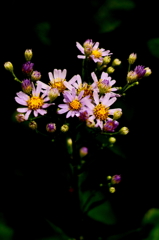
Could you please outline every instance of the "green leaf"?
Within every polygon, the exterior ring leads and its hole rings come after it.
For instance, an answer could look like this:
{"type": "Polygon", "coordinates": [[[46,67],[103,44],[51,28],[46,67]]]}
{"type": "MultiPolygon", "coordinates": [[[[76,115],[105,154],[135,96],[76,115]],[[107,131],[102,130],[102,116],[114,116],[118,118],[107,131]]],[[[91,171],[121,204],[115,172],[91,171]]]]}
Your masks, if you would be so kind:
{"type": "Polygon", "coordinates": [[[116,220],[115,216],[111,207],[111,205],[109,201],[105,201],[105,202],[94,208],[88,212],[88,216],[95,220],[103,223],[108,225],[112,225],[116,224],[116,220]]]}
{"type": "Polygon", "coordinates": [[[68,240],[69,238],[63,231],[62,229],[51,222],[47,219],[46,220],[53,230],[53,237],[52,237],[45,239],[39,239],[42,240],[68,240]]]}
{"type": "Polygon", "coordinates": [[[158,58],[159,58],[159,38],[152,38],[154,39],[150,39],[147,43],[149,49],[152,55],[153,55],[158,58]]]}

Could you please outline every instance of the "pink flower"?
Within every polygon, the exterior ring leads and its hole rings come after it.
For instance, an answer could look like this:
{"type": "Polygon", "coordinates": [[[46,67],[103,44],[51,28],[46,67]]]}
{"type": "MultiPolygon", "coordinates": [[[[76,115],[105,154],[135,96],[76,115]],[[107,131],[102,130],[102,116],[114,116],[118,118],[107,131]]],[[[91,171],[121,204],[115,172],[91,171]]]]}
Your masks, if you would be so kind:
{"type": "Polygon", "coordinates": [[[86,110],[85,104],[85,100],[88,99],[89,96],[83,97],[84,91],[81,91],[79,95],[76,94],[76,89],[74,88],[73,87],[71,91],[66,91],[63,93],[64,99],[64,104],[59,104],[58,107],[62,109],[59,109],[58,112],[60,114],[62,114],[67,112],[66,118],[77,116],[78,118],[80,115],[80,113],[86,110]]]}
{"type": "Polygon", "coordinates": [[[108,108],[118,99],[115,97],[111,98],[111,93],[106,93],[104,97],[102,95],[99,99],[99,96],[97,92],[95,90],[93,94],[94,101],[93,103],[89,101],[85,100],[86,105],[88,108],[89,117],[88,120],[92,121],[96,121],[95,127],[99,127],[98,126],[103,130],[103,125],[109,120],[113,120],[108,116],[110,115],[114,115],[114,112],[118,110],[118,111],[122,111],[119,108],[113,109],[108,108]]]}
{"type": "Polygon", "coordinates": [[[33,110],[33,113],[36,118],[39,115],[37,114],[43,115],[47,113],[47,111],[45,110],[43,110],[53,104],[50,104],[45,102],[49,101],[49,97],[45,95],[47,94],[45,93],[43,93],[40,97],[41,89],[41,84],[38,84],[36,90],[34,84],[33,87],[32,92],[31,96],[30,96],[23,92],[22,91],[18,92],[16,98],[15,96],[15,101],[20,104],[26,107],[21,108],[19,108],[18,107],[17,112],[21,113],[25,113],[25,117],[24,115],[25,120],[28,120],[29,116],[33,110]]]}
{"type": "Polygon", "coordinates": [[[94,86],[100,94],[111,93],[111,97],[116,96],[116,97],[121,95],[113,93],[113,92],[118,90],[117,89],[116,87],[112,87],[116,82],[116,80],[112,80],[110,76],[106,72],[102,72],[101,76],[99,80],[98,79],[95,73],[93,71],[91,74],[93,81],[94,79],[94,84],[93,84],[94,86]]]}
{"type": "Polygon", "coordinates": [[[83,47],[80,43],[76,42],[76,45],[79,50],[80,50],[83,55],[78,55],[77,57],[81,59],[85,59],[87,57],[91,58],[94,62],[103,62],[103,57],[111,55],[110,50],[106,50],[102,48],[99,48],[99,42],[93,43],[92,40],[88,39],[88,40],[84,42],[83,47]]]}

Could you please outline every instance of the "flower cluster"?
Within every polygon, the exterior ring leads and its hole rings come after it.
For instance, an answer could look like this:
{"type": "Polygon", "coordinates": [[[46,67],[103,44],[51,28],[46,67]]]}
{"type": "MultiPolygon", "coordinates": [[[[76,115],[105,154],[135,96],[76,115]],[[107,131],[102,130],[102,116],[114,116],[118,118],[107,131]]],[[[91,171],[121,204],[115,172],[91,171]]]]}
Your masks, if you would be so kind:
{"type": "MultiPolygon", "coordinates": [[[[17,92],[15,99],[22,107],[17,108],[18,113],[16,117],[17,121],[20,122],[36,119],[40,114],[42,116],[48,113],[46,109],[50,106],[54,109],[57,116],[65,114],[65,120],[67,122],[62,124],[68,127],[61,126],[61,131],[64,132],[69,129],[69,117],[79,119],[79,122],[85,122],[86,127],[99,130],[106,134],[114,134],[120,125],[118,120],[122,114],[122,109],[120,108],[112,107],[119,97],[121,97],[126,90],[131,87],[140,79],[151,74],[151,70],[141,65],[136,66],[134,70],[130,70],[130,66],[136,61],[137,55],[134,53],[130,54],[128,59],[129,67],[126,79],[127,81],[123,88],[115,86],[116,82],[110,75],[115,71],[115,67],[121,64],[120,59],[114,59],[111,64],[111,57],[112,53],[110,51],[103,48],[99,48],[99,42],[94,42],[90,38],[83,43],[83,47],[80,43],[76,42],[76,45],[82,54],[77,56],[85,62],[93,61],[95,65],[94,71],[88,72],[86,76],[86,71],[84,68],[85,64],[83,64],[82,75],[78,74],[73,76],[71,79],[67,80],[67,69],[55,69],[51,72],[48,73],[49,80],[45,84],[41,79],[41,73],[37,71],[34,71],[34,64],[31,60],[33,55],[32,50],[27,49],[24,54],[26,62],[22,66],[22,71],[24,75],[24,79],[21,82],[15,75],[12,63],[8,62],[4,64],[4,67],[11,72],[15,80],[21,83],[21,91],[17,92]]],[[[59,119],[53,115],[50,116],[51,122],[47,124],[45,128],[47,132],[53,133],[57,130],[55,120],[59,119]]],[[[116,133],[124,134],[128,133],[128,130],[123,133],[122,128],[116,133]]]]}

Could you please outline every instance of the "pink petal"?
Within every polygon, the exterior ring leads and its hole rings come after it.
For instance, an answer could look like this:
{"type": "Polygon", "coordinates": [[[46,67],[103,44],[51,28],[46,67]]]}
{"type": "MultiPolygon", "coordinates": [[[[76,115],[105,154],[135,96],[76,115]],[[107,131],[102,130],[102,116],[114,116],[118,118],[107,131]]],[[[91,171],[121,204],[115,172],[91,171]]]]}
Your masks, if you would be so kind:
{"type": "Polygon", "coordinates": [[[17,112],[19,112],[24,113],[28,111],[28,108],[17,108],[17,112]]]}
{"type": "Polygon", "coordinates": [[[80,43],[76,42],[76,46],[84,55],[84,49],[80,43]]]}
{"type": "Polygon", "coordinates": [[[30,114],[32,110],[28,110],[25,115],[24,117],[26,121],[27,120],[28,120],[30,114]]]}
{"type": "Polygon", "coordinates": [[[15,96],[15,101],[20,104],[26,106],[27,106],[27,105],[26,101],[20,98],[16,97],[15,96]]]}
{"type": "Polygon", "coordinates": [[[26,94],[23,92],[21,91],[17,93],[17,96],[22,99],[27,101],[30,97],[26,94]]]}

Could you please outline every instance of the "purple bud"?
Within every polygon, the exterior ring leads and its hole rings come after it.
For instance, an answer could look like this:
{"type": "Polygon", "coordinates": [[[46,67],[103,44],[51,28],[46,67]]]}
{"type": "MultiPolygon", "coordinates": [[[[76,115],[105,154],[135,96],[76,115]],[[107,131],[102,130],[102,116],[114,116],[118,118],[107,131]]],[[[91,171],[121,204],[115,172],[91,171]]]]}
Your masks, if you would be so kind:
{"type": "Polygon", "coordinates": [[[32,63],[30,61],[26,62],[24,65],[23,63],[22,70],[25,74],[30,74],[33,70],[34,63],[32,63]]]}
{"type": "Polygon", "coordinates": [[[120,122],[118,122],[114,120],[115,121],[111,120],[109,120],[104,124],[103,129],[105,131],[110,132],[114,132],[117,127],[118,127],[119,123],[120,122]]]}
{"type": "Polygon", "coordinates": [[[28,79],[26,79],[22,81],[22,86],[21,84],[23,92],[27,93],[28,95],[32,90],[32,84],[30,80],[28,79]]]}
{"type": "Polygon", "coordinates": [[[140,78],[141,78],[145,75],[146,71],[144,68],[146,67],[139,65],[137,66],[136,66],[134,70],[136,73],[139,79],[140,78]]]}
{"type": "Polygon", "coordinates": [[[111,180],[113,184],[117,184],[121,182],[121,175],[114,175],[111,180]]]}
{"type": "Polygon", "coordinates": [[[56,124],[54,123],[48,123],[46,126],[46,131],[51,133],[56,131],[56,124]]]}

